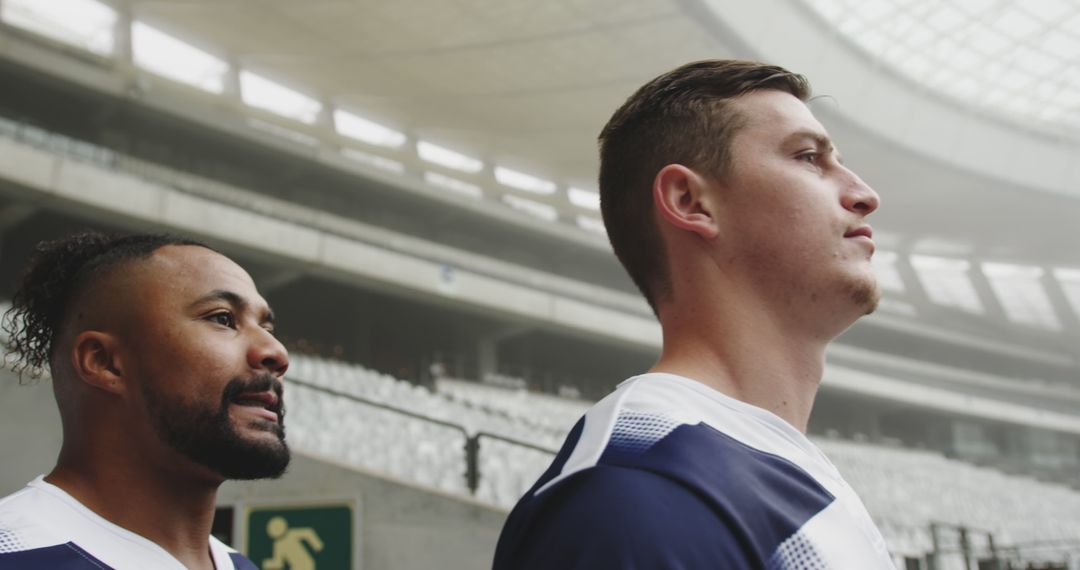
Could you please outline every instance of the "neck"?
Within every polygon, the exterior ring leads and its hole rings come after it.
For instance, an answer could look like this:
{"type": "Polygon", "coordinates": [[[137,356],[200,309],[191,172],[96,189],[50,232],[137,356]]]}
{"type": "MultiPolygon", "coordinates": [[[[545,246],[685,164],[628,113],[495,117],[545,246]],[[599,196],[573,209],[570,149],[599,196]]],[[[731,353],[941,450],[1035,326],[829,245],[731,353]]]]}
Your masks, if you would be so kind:
{"type": "Polygon", "coordinates": [[[827,341],[812,334],[800,334],[799,330],[780,319],[770,317],[770,312],[757,304],[744,302],[727,304],[721,302],[710,306],[701,305],[678,307],[675,302],[661,309],[664,344],[663,355],[651,371],[673,373],[693,379],[736,399],[770,411],[805,434],[816,393],[820,385],[824,368],[824,354],[827,341]]]}
{"type": "Polygon", "coordinates": [[[189,569],[214,569],[208,540],[212,526],[218,481],[193,477],[189,470],[182,468],[162,469],[146,458],[118,458],[116,453],[95,453],[111,447],[70,441],[65,433],[65,442],[57,465],[45,480],[65,491],[92,511],[112,523],[142,536],[159,545],[189,569]]]}

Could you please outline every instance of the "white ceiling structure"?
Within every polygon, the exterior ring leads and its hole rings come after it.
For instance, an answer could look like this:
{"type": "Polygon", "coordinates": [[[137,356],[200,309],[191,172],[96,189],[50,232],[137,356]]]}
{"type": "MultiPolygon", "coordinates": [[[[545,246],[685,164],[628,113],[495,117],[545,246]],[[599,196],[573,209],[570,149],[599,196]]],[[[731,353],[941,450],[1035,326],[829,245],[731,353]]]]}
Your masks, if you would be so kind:
{"type": "Polygon", "coordinates": [[[774,62],[807,75],[822,98],[811,104],[834,135],[850,166],[881,193],[884,207],[871,218],[882,253],[877,264],[887,289],[902,292],[905,283],[891,261],[906,255],[932,302],[976,314],[986,310],[966,275],[976,266],[1007,318],[1017,323],[1058,331],[1062,325],[1039,283],[1055,278],[1068,302],[1080,313],[1080,252],[1075,235],[1080,213],[1080,0],[960,0],[759,0],[750,4],[711,0],[388,0],[0,0],[3,21],[110,58],[128,58],[139,68],[281,116],[290,130],[317,134],[321,127],[353,141],[352,157],[393,173],[419,167],[426,183],[467,198],[490,198],[538,219],[572,221],[588,231],[601,231],[595,209],[596,135],[616,107],[643,82],[682,63],[705,58],[748,57],[774,62]]]}

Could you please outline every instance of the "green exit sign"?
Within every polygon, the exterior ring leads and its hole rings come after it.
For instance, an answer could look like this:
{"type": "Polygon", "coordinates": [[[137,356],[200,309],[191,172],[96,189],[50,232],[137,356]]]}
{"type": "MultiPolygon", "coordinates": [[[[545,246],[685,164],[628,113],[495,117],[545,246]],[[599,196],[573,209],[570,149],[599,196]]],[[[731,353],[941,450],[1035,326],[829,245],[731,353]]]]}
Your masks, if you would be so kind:
{"type": "Polygon", "coordinates": [[[261,570],[352,570],[355,557],[354,503],[350,502],[334,503],[248,506],[246,517],[246,556],[261,570]]]}

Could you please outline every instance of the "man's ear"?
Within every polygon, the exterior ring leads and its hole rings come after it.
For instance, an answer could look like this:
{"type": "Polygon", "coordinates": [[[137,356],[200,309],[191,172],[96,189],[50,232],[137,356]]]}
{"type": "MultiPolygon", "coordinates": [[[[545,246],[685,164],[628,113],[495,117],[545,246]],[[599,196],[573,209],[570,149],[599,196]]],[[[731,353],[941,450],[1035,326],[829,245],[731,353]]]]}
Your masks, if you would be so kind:
{"type": "Polygon", "coordinates": [[[119,340],[113,335],[99,331],[87,330],[78,334],[72,344],[71,354],[72,366],[76,376],[87,385],[116,394],[123,394],[128,388],[122,370],[120,355],[118,354],[119,340]]]}
{"type": "Polygon", "coordinates": [[[669,164],[661,169],[654,178],[653,191],[654,206],[661,219],[677,228],[697,234],[706,239],[712,239],[718,235],[719,229],[714,211],[714,201],[707,191],[711,188],[709,180],[683,165],[669,164]]]}

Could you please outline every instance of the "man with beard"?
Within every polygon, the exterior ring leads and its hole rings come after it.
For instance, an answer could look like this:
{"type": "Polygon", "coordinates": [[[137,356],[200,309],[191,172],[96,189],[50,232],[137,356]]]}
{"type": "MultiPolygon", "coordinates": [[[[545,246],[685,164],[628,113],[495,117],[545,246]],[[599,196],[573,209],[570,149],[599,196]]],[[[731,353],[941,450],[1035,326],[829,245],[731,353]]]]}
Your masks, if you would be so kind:
{"type": "Polygon", "coordinates": [[[284,438],[281,379],[288,365],[287,351],[273,335],[273,315],[248,274],[233,261],[197,242],[164,235],[107,236],[90,232],[38,245],[5,321],[20,372],[50,370],[63,427],[63,443],[56,467],[0,502],[0,568],[125,569],[252,569],[255,565],[210,536],[217,489],[224,480],[280,477],[290,460],[284,438]]]}
{"type": "Polygon", "coordinates": [[[809,86],[804,77],[772,65],[730,60],[690,63],[648,82],[617,111],[601,133],[600,205],[613,250],[658,316],[664,337],[660,360],[646,373],[628,379],[591,409],[572,431],[553,464],[511,512],[498,544],[494,565],[497,570],[562,569],[892,569],[893,565],[882,538],[860,500],[818,448],[805,435],[812,405],[823,376],[825,345],[877,304],[878,293],[870,262],[875,247],[865,219],[878,208],[879,196],[843,164],[826,131],[807,106],[809,86]]]}

